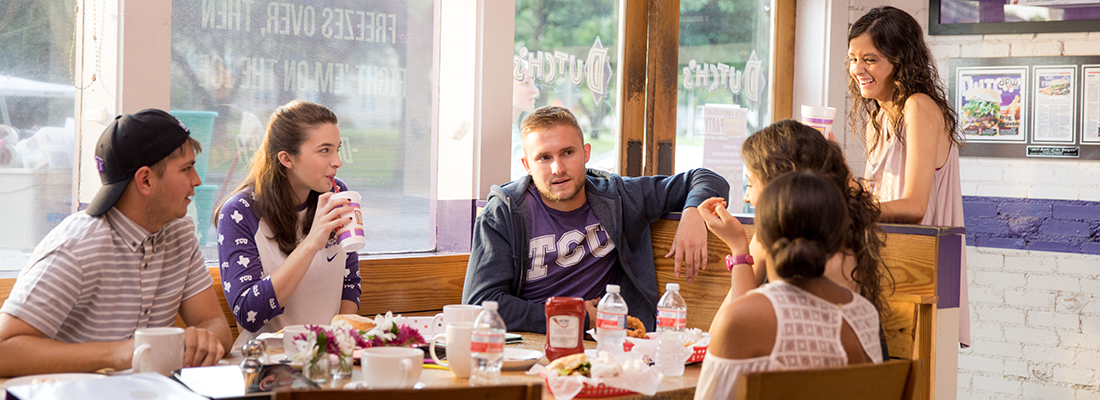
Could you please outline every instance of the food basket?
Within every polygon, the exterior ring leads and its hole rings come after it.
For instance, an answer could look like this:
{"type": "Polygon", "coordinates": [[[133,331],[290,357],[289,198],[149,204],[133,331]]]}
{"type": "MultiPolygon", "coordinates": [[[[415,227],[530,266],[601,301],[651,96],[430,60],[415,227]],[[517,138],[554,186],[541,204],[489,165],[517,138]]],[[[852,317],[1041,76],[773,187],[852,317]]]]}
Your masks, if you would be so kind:
{"type": "Polygon", "coordinates": [[[707,351],[708,347],[706,346],[700,346],[698,347],[693,347],[693,351],[692,355],[688,358],[687,363],[698,363],[703,361],[707,351]]]}
{"type": "MultiPolygon", "coordinates": [[[[631,394],[635,392],[629,390],[618,388],[608,386],[602,383],[596,386],[594,386],[584,383],[583,388],[574,398],[594,398],[616,396],[631,394]]],[[[553,393],[548,380],[545,375],[543,375],[545,384],[547,385],[547,389],[553,393]]]]}
{"type": "MultiPolygon", "coordinates": [[[[686,364],[698,363],[703,361],[707,351],[708,346],[704,345],[705,346],[693,346],[693,352],[686,362],[686,364]]],[[[636,344],[634,343],[628,340],[629,341],[624,341],[623,346],[625,352],[630,352],[636,344]]]]}

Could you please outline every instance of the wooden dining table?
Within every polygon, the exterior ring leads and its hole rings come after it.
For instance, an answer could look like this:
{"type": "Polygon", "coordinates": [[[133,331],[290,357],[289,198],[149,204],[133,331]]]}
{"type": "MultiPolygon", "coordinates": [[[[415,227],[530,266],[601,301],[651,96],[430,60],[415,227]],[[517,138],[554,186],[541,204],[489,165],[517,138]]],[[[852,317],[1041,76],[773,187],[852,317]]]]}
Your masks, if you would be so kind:
{"type": "MultiPolygon", "coordinates": [[[[626,395],[606,397],[608,399],[689,399],[693,398],[701,366],[699,363],[685,366],[684,375],[677,377],[663,377],[654,396],[647,396],[635,393],[626,395]]],[[[450,371],[438,369],[424,368],[416,388],[441,388],[470,386],[469,379],[453,377],[450,371]]],[[[504,385],[514,384],[543,383],[542,398],[546,400],[556,399],[545,385],[542,377],[538,375],[527,375],[526,370],[503,370],[499,384],[504,385]]],[[[530,333],[518,333],[524,340],[506,345],[508,347],[543,351],[546,339],[544,334],[530,333]]],[[[361,369],[357,366],[353,370],[352,377],[347,379],[335,379],[325,384],[322,388],[335,389],[343,389],[347,384],[363,380],[361,369]]],[[[229,365],[239,364],[242,359],[239,350],[230,354],[218,364],[229,365]]],[[[273,340],[268,342],[273,345],[268,350],[267,355],[283,354],[281,344],[275,344],[273,340]]],[[[592,341],[584,341],[585,349],[592,349],[596,347],[596,343],[592,341]]],[[[537,362],[543,365],[548,363],[545,356],[537,362]]],[[[8,379],[0,379],[1,386],[8,379]]]]}
{"type": "MultiPolygon", "coordinates": [[[[647,396],[635,393],[627,395],[607,397],[605,399],[693,399],[694,393],[702,363],[686,365],[684,374],[679,377],[664,377],[658,387],[657,392],[654,396],[647,396]]],[[[429,388],[458,387],[470,385],[468,378],[456,378],[447,370],[425,368],[422,372],[417,387],[429,388]]],[[[528,375],[525,370],[508,370],[502,371],[499,384],[503,385],[514,384],[526,384],[532,382],[543,383],[543,391],[542,398],[546,400],[556,399],[545,385],[542,377],[538,375],[528,375]]],[[[506,345],[506,347],[543,351],[547,339],[544,334],[516,332],[524,339],[519,342],[506,345]]],[[[324,387],[329,388],[343,388],[346,384],[363,379],[361,369],[355,368],[350,379],[334,380],[324,387]]],[[[584,341],[585,349],[594,349],[597,343],[593,341],[584,341]]],[[[544,356],[538,363],[545,366],[548,362],[544,356]]]]}

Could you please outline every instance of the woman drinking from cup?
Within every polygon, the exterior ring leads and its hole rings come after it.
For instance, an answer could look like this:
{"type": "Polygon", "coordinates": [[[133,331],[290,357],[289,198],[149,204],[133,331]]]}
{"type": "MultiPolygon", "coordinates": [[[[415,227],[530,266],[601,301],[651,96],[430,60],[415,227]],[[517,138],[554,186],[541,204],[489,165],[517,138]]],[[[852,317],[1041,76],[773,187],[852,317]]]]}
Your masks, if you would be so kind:
{"type": "Polygon", "coordinates": [[[236,342],[241,344],[262,332],[275,332],[285,326],[299,324],[326,325],[337,314],[357,313],[361,291],[357,252],[343,250],[334,233],[338,227],[355,223],[345,208],[351,201],[346,198],[332,199],[335,184],[340,192],[348,190],[343,182],[334,178],[342,163],[338,154],[341,138],[335,114],[324,106],[304,101],[293,101],[276,109],[271,118],[260,148],[251,159],[246,179],[217,211],[218,249],[223,287],[239,327],[243,328],[236,342]]]}
{"type": "MultiPolygon", "coordinates": [[[[949,102],[919,24],[907,12],[891,7],[879,7],[871,10],[852,25],[848,35],[848,80],[853,102],[848,119],[853,131],[859,132],[858,121],[865,121],[863,140],[869,153],[866,174],[872,193],[881,206],[880,221],[945,226],[964,226],[959,165],[957,116],[949,102]]],[[[960,307],[960,342],[969,345],[968,307],[966,291],[965,246],[962,251],[960,307]]]]}

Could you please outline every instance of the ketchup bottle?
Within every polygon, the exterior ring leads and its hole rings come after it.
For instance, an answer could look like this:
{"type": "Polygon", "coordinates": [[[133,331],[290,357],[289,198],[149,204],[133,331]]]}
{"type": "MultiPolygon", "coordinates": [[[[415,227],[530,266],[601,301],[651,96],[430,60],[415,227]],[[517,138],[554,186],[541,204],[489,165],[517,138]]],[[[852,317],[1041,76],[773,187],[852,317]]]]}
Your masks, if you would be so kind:
{"type": "Polygon", "coordinates": [[[546,324],[546,335],[545,354],[548,360],[552,361],[563,356],[584,352],[583,337],[583,327],[586,312],[583,299],[575,297],[550,297],[545,304],[546,324]]]}

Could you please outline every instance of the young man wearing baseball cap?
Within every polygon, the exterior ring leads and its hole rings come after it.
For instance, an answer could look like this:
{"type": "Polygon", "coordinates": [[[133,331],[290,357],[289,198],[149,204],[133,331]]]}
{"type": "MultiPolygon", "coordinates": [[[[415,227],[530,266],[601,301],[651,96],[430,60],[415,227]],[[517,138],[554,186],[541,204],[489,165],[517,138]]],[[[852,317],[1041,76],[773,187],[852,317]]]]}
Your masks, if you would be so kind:
{"type": "Polygon", "coordinates": [[[184,367],[214,365],[229,349],[233,339],[211,284],[212,280],[197,244],[193,220],[184,217],[195,187],[202,183],[194,169],[195,153],[202,150],[184,125],[164,111],[148,109],[117,117],[102,134],[96,146],[95,161],[103,185],[85,211],[70,215],[43,239],[20,274],[10,296],[0,310],[0,377],[59,372],[88,372],[108,368],[123,370],[131,367],[134,331],[141,328],[173,326],[177,312],[189,327],[185,330],[184,367]]]}

